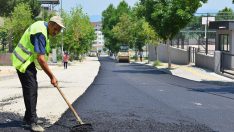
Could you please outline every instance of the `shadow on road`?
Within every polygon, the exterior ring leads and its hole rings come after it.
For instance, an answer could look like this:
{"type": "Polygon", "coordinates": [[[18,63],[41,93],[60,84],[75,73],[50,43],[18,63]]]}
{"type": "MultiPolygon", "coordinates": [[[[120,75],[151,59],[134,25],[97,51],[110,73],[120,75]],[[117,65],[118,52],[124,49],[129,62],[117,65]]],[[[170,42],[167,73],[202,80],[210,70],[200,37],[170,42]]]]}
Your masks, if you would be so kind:
{"type": "Polygon", "coordinates": [[[229,93],[234,94],[234,88],[232,87],[220,87],[218,88],[205,88],[197,89],[193,89],[193,91],[206,92],[221,93],[226,94],[224,93],[229,93]]]}
{"type": "Polygon", "coordinates": [[[216,81],[199,81],[202,83],[209,84],[213,84],[221,86],[233,86],[234,88],[234,82],[230,82],[216,81]]]}
{"type": "Polygon", "coordinates": [[[1,112],[0,115],[0,131],[9,132],[18,131],[16,132],[21,131],[27,131],[21,126],[23,122],[22,121],[23,117],[20,116],[20,115],[13,113],[9,113],[1,112]]]}
{"type": "Polygon", "coordinates": [[[155,69],[149,69],[141,70],[137,69],[139,70],[115,70],[112,72],[121,73],[131,73],[135,74],[139,73],[144,74],[167,74],[167,73],[159,71],[153,70],[155,69]]]}
{"type": "MultiPolygon", "coordinates": [[[[27,132],[31,130],[28,128],[22,127],[23,119],[23,117],[18,114],[14,113],[12,113],[0,112],[0,132],[27,132]]],[[[45,124],[47,123],[48,125],[48,120],[43,118],[40,118],[40,120],[42,120],[45,124]]]]}
{"type": "Polygon", "coordinates": [[[156,74],[154,75],[159,74],[159,75],[164,74],[171,74],[167,72],[165,72],[162,70],[158,70],[154,68],[150,67],[152,66],[143,65],[143,64],[132,63],[130,64],[126,64],[120,65],[118,66],[123,67],[127,68],[127,67],[131,68],[131,69],[119,70],[115,70],[112,72],[121,73],[129,73],[138,74],[136,73],[145,74],[156,74]],[[134,69],[133,71],[132,69],[133,67],[134,69]]]}
{"type": "Polygon", "coordinates": [[[11,121],[4,123],[0,123],[0,128],[4,128],[17,127],[21,127],[22,121],[15,120],[11,120],[11,121]]]}

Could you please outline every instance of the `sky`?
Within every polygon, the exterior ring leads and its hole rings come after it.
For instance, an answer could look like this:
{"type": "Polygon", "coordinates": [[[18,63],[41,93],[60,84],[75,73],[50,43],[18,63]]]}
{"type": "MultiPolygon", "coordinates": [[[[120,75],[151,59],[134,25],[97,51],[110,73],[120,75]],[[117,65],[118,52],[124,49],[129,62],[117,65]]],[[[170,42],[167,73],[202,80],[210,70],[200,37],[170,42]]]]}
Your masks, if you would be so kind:
{"type": "MultiPolygon", "coordinates": [[[[106,9],[111,3],[115,6],[117,6],[121,0],[62,0],[62,6],[64,10],[69,12],[73,7],[80,6],[84,9],[82,10],[89,15],[90,19],[92,22],[101,21],[101,17],[102,11],[106,9]]],[[[234,4],[232,4],[232,0],[208,0],[208,3],[205,4],[197,10],[197,13],[216,13],[226,7],[232,8],[234,11],[234,4]]],[[[134,6],[135,3],[139,1],[137,0],[125,0],[130,6],[134,6]]],[[[56,8],[58,8],[57,9],[61,7],[59,4],[56,8]]]]}

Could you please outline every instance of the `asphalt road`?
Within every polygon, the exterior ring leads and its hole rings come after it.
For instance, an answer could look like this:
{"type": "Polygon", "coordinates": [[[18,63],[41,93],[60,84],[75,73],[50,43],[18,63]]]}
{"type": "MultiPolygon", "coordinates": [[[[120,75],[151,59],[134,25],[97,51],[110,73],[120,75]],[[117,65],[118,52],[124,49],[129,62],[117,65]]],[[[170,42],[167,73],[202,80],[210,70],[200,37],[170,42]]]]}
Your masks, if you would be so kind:
{"type": "MultiPolygon", "coordinates": [[[[138,132],[209,132],[214,131],[229,132],[234,130],[234,113],[234,102],[232,98],[227,97],[221,93],[216,94],[206,90],[216,89],[221,87],[216,85],[200,83],[180,78],[158,71],[153,68],[139,64],[115,63],[111,58],[100,58],[101,66],[99,73],[94,82],[89,88],[86,93],[77,100],[74,104],[83,120],[92,124],[94,128],[94,131],[101,132],[105,131],[138,132]]],[[[48,131],[69,131],[69,128],[77,124],[71,112],[67,111],[55,125],[48,129],[48,131]]]]}
{"type": "MultiPolygon", "coordinates": [[[[225,132],[229,132],[234,131],[234,110],[233,87],[208,84],[191,81],[170,75],[145,65],[124,63],[116,63],[111,59],[107,57],[100,57],[101,67],[98,75],[92,85],[88,89],[73,105],[80,115],[84,122],[92,123],[94,131],[101,132],[212,132],[216,131],[225,132]]],[[[46,129],[49,132],[55,131],[58,132],[69,132],[71,127],[77,124],[75,118],[69,109],[62,116],[60,120],[51,127],[46,129]]],[[[4,125],[5,124],[0,124],[0,130],[4,125]]],[[[10,128],[5,130],[14,130],[10,128]]],[[[21,129],[18,131],[26,131],[21,129]]]]}

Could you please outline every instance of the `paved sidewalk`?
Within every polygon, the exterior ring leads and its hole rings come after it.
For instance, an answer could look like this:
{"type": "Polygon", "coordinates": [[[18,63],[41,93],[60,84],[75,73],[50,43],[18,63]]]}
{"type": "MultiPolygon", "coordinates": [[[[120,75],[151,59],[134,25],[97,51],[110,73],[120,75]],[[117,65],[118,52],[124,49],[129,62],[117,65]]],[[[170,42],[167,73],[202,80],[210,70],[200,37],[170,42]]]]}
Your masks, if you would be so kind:
{"type": "MultiPolygon", "coordinates": [[[[222,85],[230,84],[234,85],[234,80],[230,78],[216,74],[216,73],[206,69],[197,67],[193,64],[187,65],[180,65],[172,64],[172,68],[170,69],[168,69],[168,63],[161,63],[161,65],[160,66],[156,66],[156,68],[167,73],[183,78],[184,78],[195,81],[210,83],[222,85]]],[[[153,67],[153,63],[152,60],[149,64],[145,61],[146,62],[136,62],[136,63],[148,65],[153,67]]]]}
{"type": "Polygon", "coordinates": [[[10,78],[18,76],[16,75],[16,71],[15,68],[14,68],[11,66],[0,66],[0,81],[3,80],[9,79],[10,78]]]}
{"type": "MultiPolygon", "coordinates": [[[[55,65],[49,65],[58,80],[61,88],[68,100],[72,103],[82,95],[94,80],[99,71],[100,63],[96,57],[88,57],[82,62],[73,62],[68,64],[68,69],[63,69],[63,64],[55,65]]],[[[56,88],[55,88],[50,84],[50,80],[44,72],[38,70],[38,83],[39,87],[38,94],[37,113],[39,117],[45,120],[50,124],[55,123],[68,108],[68,107],[56,88]]],[[[25,109],[24,106],[21,85],[15,71],[13,67],[7,67],[1,66],[0,79],[0,113],[12,113],[17,114],[23,117],[25,109]],[[3,79],[7,77],[9,79],[3,79]]],[[[12,119],[4,119],[7,121],[12,119]]]]}

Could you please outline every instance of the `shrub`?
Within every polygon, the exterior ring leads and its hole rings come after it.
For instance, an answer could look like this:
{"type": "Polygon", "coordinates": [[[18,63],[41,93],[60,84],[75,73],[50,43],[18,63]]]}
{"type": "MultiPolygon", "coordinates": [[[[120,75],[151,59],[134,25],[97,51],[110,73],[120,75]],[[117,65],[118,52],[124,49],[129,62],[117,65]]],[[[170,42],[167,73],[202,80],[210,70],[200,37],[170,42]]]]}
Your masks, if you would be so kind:
{"type": "Polygon", "coordinates": [[[154,67],[163,65],[161,63],[161,61],[157,60],[155,61],[154,61],[153,65],[154,67]]]}

